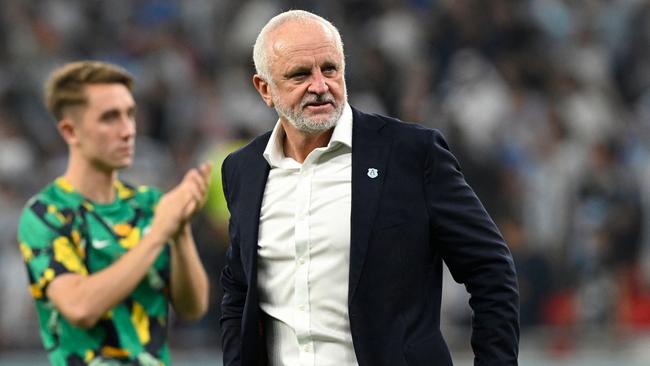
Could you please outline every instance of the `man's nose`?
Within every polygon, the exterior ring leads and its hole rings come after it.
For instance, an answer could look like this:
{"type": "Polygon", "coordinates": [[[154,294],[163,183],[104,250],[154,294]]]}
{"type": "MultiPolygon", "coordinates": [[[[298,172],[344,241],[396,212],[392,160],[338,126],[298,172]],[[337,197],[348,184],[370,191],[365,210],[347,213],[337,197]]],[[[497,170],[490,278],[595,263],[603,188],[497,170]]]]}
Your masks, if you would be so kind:
{"type": "Polygon", "coordinates": [[[329,89],[327,84],[326,79],[320,71],[319,69],[312,74],[312,79],[308,89],[309,92],[319,95],[326,93],[329,89]]]}
{"type": "Polygon", "coordinates": [[[121,126],[121,130],[120,130],[122,137],[126,138],[130,138],[134,136],[136,132],[136,125],[135,120],[133,116],[132,116],[127,115],[122,118],[121,126]]]}

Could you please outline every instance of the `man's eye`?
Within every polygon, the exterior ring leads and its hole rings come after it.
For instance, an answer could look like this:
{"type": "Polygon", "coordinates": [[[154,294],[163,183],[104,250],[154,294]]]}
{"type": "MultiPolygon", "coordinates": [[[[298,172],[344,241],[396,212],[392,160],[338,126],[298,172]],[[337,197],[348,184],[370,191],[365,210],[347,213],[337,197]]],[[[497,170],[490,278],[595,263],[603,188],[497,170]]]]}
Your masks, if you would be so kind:
{"type": "Polygon", "coordinates": [[[100,120],[106,122],[111,122],[117,119],[118,118],[118,114],[114,113],[108,113],[100,117],[100,120]]]}
{"type": "Polygon", "coordinates": [[[294,79],[301,79],[307,77],[308,73],[306,72],[299,72],[292,74],[291,78],[294,79]]]}
{"type": "Polygon", "coordinates": [[[334,66],[328,66],[324,68],[323,71],[324,74],[334,74],[337,70],[338,69],[334,66]]]}

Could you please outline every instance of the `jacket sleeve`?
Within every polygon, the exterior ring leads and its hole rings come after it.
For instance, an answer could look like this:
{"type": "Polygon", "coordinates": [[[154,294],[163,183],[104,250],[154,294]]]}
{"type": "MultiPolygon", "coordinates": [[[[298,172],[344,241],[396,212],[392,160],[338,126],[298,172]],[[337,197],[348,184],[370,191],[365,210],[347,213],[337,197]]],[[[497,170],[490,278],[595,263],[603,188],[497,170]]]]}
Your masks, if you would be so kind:
{"type": "Polygon", "coordinates": [[[231,176],[229,168],[229,160],[227,157],[222,166],[222,178],[224,194],[226,198],[231,215],[229,225],[229,232],[230,242],[226,254],[226,264],[221,275],[221,283],[224,293],[221,304],[221,317],[220,322],[222,339],[223,361],[224,366],[232,366],[241,365],[241,327],[242,317],[247,291],[247,285],[240,257],[239,236],[236,221],[236,215],[233,208],[233,198],[228,188],[228,181],[231,176]]]}
{"type": "Polygon", "coordinates": [[[519,297],[515,269],[511,253],[496,226],[473,191],[466,182],[461,172],[457,161],[450,151],[446,142],[439,132],[433,131],[431,146],[428,153],[425,171],[425,183],[429,214],[433,233],[432,239],[439,247],[443,258],[455,280],[465,286],[470,295],[469,303],[473,311],[471,344],[475,355],[475,366],[500,365],[517,365],[519,333],[519,297]]]}

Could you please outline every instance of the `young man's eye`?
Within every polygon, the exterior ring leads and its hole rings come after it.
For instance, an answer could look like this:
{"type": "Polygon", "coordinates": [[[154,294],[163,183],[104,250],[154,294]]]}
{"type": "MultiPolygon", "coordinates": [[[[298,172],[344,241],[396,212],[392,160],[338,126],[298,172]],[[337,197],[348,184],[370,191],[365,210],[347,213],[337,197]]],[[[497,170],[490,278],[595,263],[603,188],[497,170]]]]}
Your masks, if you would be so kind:
{"type": "Polygon", "coordinates": [[[116,113],[105,113],[107,114],[103,114],[100,118],[101,121],[106,122],[110,122],[117,119],[119,115],[116,113]]]}

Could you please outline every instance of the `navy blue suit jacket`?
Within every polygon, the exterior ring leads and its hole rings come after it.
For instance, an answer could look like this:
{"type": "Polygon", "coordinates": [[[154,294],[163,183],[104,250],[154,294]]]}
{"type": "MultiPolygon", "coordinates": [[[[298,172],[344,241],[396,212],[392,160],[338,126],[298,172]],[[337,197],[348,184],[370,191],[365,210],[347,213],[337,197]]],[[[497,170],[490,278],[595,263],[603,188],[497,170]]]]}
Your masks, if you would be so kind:
{"type": "MultiPolygon", "coordinates": [[[[353,108],[351,233],[348,305],[353,345],[360,366],[435,365],[452,365],[451,356],[439,329],[443,259],[457,282],[464,284],[471,296],[470,303],[473,313],[471,344],[475,355],[475,365],[516,365],[518,350],[518,290],[512,257],[500,233],[459,170],[459,165],[439,132],[378,115],[365,114],[353,108]],[[378,176],[373,179],[368,176],[368,168],[378,169],[378,176]]],[[[260,210],[269,167],[262,155],[271,133],[266,133],[227,158],[223,165],[223,185],[230,212],[230,246],[227,252],[227,264],[222,273],[223,296],[221,326],[224,365],[266,365],[265,342],[258,299],[256,267],[260,210]]]]}

